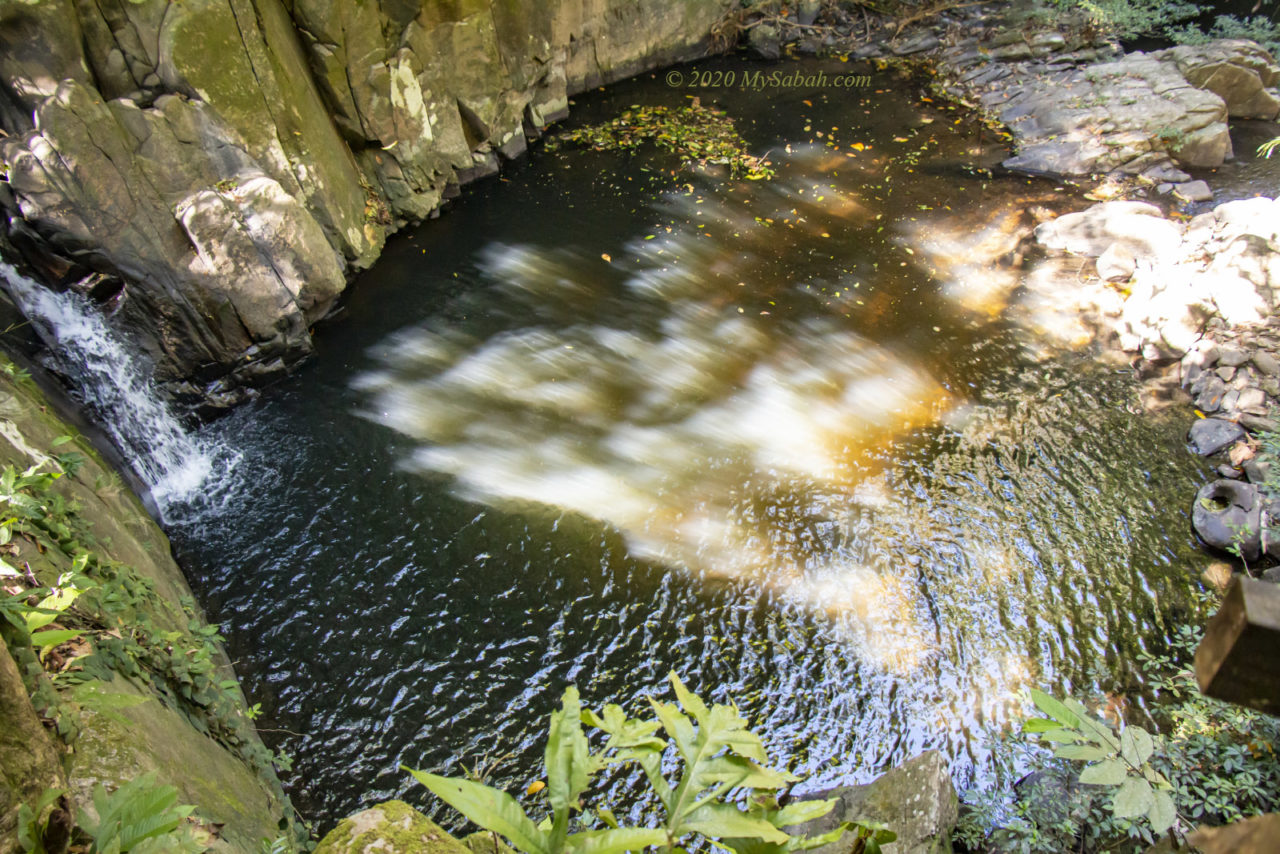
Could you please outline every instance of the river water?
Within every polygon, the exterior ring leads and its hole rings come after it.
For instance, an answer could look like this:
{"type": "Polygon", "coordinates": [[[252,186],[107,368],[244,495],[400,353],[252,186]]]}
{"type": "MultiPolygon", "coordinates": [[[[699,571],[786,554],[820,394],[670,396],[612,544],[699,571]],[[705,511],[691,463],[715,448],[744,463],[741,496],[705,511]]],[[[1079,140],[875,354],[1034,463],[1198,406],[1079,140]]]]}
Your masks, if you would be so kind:
{"type": "MultiPolygon", "coordinates": [[[[945,751],[959,786],[995,784],[984,739],[1023,714],[1026,686],[1079,693],[1141,689],[1133,657],[1197,614],[1197,563],[1184,506],[1202,473],[1183,446],[1184,417],[1143,414],[1127,367],[1096,358],[1088,330],[1071,322],[1069,308],[1029,302],[1005,266],[1019,229],[1050,212],[1088,204],[1046,183],[986,171],[1005,155],[994,137],[891,72],[860,68],[870,85],[684,89],[652,74],[578,99],[573,122],[600,121],[633,104],[718,104],[733,114],[754,152],[769,151],[780,175],[768,183],[676,172],[670,155],[536,150],[496,179],[469,188],[445,216],[399,238],[352,289],[341,314],[318,329],[319,356],[258,401],[205,428],[203,439],[232,448],[239,463],[220,480],[217,500],[172,510],[174,542],[211,619],[220,621],[267,740],[295,758],[287,783],[300,810],[324,827],[363,805],[397,795],[454,824],[396,765],[457,774],[477,764],[514,792],[537,778],[546,716],[570,682],[589,704],[637,705],[674,670],[698,692],[740,704],[776,757],[820,786],[861,781],[929,747],[945,751]]],[[[781,67],[832,76],[856,71],[848,63],[804,61],[781,67]]],[[[688,69],[743,73],[763,66],[721,60],[688,69]]],[[[615,797],[635,783],[623,777],[608,782],[615,797]]]]}

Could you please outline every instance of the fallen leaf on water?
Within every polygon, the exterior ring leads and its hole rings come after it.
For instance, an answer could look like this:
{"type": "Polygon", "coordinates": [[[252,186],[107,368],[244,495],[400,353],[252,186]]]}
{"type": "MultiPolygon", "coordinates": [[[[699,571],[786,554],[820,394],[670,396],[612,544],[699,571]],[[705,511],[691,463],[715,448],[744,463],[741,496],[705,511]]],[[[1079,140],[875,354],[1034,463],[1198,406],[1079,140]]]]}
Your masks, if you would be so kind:
{"type": "Polygon", "coordinates": [[[610,254],[606,253],[602,253],[601,258],[607,262],[611,263],[612,259],[610,254]]]}
{"type": "Polygon", "coordinates": [[[533,795],[543,790],[546,786],[545,782],[538,780],[532,783],[527,787],[526,794],[529,795],[533,795]]]}

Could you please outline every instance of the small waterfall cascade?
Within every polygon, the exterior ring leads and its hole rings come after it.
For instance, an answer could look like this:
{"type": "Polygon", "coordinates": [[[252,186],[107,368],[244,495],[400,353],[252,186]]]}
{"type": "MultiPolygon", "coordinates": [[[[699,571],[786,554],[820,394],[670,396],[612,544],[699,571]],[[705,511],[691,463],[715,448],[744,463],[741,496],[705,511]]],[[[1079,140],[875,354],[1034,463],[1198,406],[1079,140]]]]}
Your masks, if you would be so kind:
{"type": "Polygon", "coordinates": [[[71,291],[57,293],[28,279],[8,265],[0,261],[0,280],[47,344],[58,369],[76,382],[76,393],[93,419],[105,430],[141,479],[148,485],[158,508],[168,521],[175,508],[200,502],[208,496],[211,474],[233,468],[238,456],[228,449],[202,440],[188,431],[161,398],[145,366],[126,342],[120,339],[86,297],[71,291]]]}

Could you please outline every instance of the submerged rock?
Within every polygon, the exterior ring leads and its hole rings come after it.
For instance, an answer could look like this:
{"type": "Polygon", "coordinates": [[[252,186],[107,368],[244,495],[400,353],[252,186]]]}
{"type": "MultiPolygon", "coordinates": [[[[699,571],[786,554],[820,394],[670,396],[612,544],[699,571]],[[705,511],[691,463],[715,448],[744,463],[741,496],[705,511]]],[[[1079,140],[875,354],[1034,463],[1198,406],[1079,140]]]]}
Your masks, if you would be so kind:
{"type": "MultiPolygon", "coordinates": [[[[897,834],[898,840],[886,847],[897,854],[931,854],[950,850],[950,838],[958,817],[958,799],[944,758],[938,751],[927,751],[882,775],[870,784],[838,788],[806,795],[806,799],[838,798],[838,802],[828,815],[788,830],[792,833],[815,835],[831,830],[843,821],[861,819],[882,822],[897,834]]],[[[853,835],[847,834],[838,841],[814,850],[819,854],[848,854],[854,843],[853,835]]]]}

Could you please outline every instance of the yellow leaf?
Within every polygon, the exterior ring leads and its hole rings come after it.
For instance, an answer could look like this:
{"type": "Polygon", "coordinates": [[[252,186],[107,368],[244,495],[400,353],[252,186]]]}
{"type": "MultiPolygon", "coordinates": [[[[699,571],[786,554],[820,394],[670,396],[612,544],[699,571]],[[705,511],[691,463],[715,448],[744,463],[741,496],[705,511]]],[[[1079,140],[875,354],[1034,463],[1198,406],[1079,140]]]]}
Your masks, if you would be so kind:
{"type": "Polygon", "coordinates": [[[612,259],[610,254],[606,253],[602,253],[601,258],[607,262],[611,263],[612,259]]]}
{"type": "Polygon", "coordinates": [[[534,795],[543,790],[546,786],[545,781],[537,780],[530,784],[527,788],[526,795],[534,795]]]}

